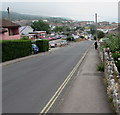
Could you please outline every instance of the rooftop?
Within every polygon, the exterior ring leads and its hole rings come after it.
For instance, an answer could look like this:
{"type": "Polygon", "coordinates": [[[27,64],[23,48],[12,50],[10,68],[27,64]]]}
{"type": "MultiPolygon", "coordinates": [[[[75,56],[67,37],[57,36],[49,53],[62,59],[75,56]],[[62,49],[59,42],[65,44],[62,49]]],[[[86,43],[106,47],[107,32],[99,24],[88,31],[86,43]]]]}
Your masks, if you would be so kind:
{"type": "Polygon", "coordinates": [[[13,21],[11,21],[4,19],[0,19],[0,23],[1,21],[0,26],[1,27],[5,28],[12,27],[18,27],[21,26],[17,24],[12,22],[13,21]]]}

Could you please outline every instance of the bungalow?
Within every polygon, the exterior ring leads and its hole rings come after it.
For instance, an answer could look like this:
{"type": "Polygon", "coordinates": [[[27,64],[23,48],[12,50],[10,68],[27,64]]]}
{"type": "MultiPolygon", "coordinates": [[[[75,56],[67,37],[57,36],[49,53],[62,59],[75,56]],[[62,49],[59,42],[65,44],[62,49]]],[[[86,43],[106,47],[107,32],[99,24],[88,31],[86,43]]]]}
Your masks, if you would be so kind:
{"type": "Polygon", "coordinates": [[[29,32],[29,37],[30,35],[29,39],[44,39],[46,36],[46,31],[35,31],[33,32],[29,32]]]}
{"type": "Polygon", "coordinates": [[[30,33],[28,32],[33,32],[33,28],[30,26],[22,26],[19,28],[20,34],[21,35],[28,35],[30,33]]]}
{"type": "Polygon", "coordinates": [[[0,26],[0,40],[9,40],[16,39],[20,39],[19,29],[20,25],[17,24],[5,19],[0,19],[0,23],[1,21],[0,26]]]}
{"type": "Polygon", "coordinates": [[[112,31],[116,29],[116,27],[110,26],[101,26],[103,27],[98,27],[97,30],[104,31],[102,32],[106,33],[110,31],[112,31]]]}

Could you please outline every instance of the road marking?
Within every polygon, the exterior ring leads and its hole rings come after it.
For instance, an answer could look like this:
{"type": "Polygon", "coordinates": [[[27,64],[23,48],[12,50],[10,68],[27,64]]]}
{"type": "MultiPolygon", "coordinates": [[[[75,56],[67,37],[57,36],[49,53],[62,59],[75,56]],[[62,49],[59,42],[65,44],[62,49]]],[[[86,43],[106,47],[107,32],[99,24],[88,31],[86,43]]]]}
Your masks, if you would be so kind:
{"type": "Polygon", "coordinates": [[[43,115],[47,113],[55,102],[65,87],[69,81],[72,77],[73,75],[76,71],[81,63],[85,57],[87,53],[90,48],[88,48],[82,57],[73,69],[67,77],[62,84],[55,93],[46,105],[41,111],[39,114],[40,115],[42,114],[43,115]]]}

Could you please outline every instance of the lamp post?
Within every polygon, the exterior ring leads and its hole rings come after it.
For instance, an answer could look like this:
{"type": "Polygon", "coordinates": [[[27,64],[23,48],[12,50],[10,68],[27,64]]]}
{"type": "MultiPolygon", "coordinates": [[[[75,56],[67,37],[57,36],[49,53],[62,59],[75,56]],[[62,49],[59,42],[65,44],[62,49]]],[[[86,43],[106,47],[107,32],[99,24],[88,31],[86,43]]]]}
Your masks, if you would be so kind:
{"type": "Polygon", "coordinates": [[[96,40],[98,40],[97,31],[97,13],[95,13],[95,19],[96,31],[96,40]]]}

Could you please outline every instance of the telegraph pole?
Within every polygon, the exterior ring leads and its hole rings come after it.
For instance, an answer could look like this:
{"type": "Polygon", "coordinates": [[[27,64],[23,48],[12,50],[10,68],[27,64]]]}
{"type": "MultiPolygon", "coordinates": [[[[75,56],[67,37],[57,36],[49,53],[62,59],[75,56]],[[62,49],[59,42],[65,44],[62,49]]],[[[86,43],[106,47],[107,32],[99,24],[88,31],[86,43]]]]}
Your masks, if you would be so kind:
{"type": "Polygon", "coordinates": [[[97,13],[95,13],[95,19],[96,31],[96,40],[98,40],[97,35],[97,13]]]}
{"type": "Polygon", "coordinates": [[[8,14],[8,20],[10,20],[10,10],[8,6],[7,10],[8,14]]]}

